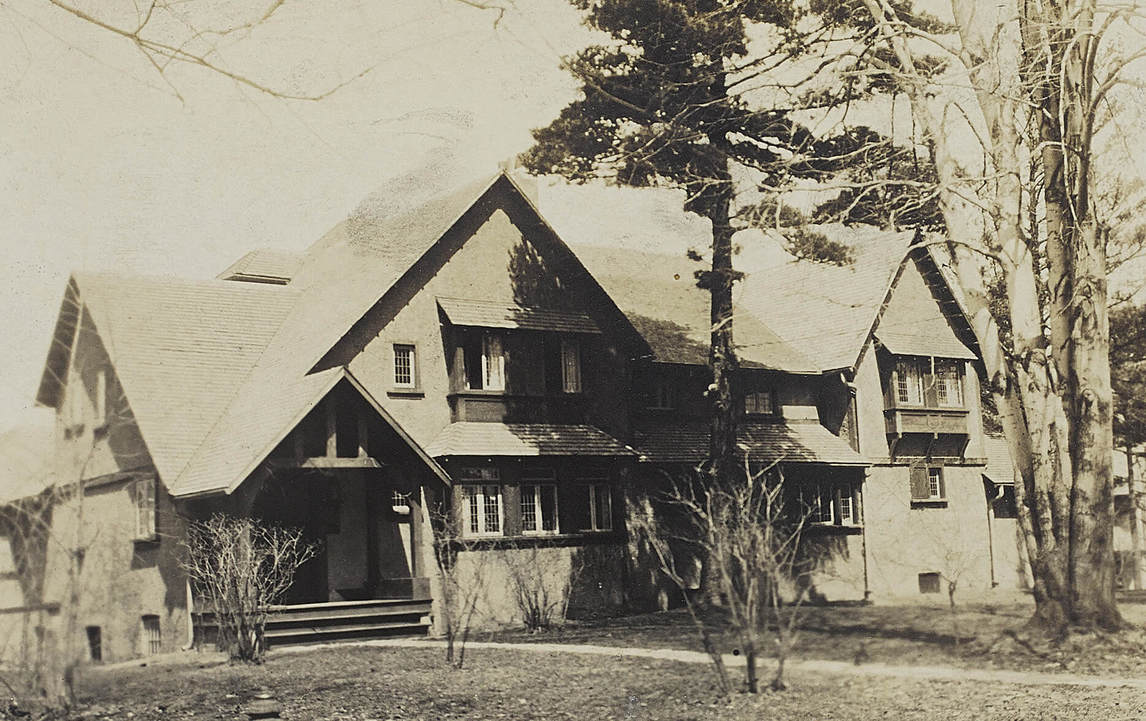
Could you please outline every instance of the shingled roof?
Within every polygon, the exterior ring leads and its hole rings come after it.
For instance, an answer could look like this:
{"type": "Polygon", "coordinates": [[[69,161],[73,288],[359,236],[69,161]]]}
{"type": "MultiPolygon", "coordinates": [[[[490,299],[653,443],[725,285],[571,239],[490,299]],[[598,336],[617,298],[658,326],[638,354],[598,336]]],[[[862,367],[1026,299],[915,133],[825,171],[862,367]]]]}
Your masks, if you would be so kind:
{"type": "MultiPolygon", "coordinates": [[[[738,444],[752,461],[764,464],[776,462],[852,466],[866,466],[871,464],[840,438],[815,421],[742,422],[738,427],[738,444]]],[[[706,422],[684,422],[680,423],[658,423],[638,432],[637,448],[643,461],[657,463],[699,463],[708,458],[710,431],[706,422]]]]}
{"type": "MultiPolygon", "coordinates": [[[[155,466],[167,484],[176,478],[230,403],[299,295],[280,286],[207,280],[199,281],[162,277],[138,277],[107,274],[77,274],[72,277],[80,301],[87,310],[114,367],[155,466]]],[[[58,371],[46,367],[45,376],[58,371]]]]}
{"type": "Polygon", "coordinates": [[[466,456],[636,456],[635,452],[629,447],[597,428],[587,425],[470,422],[459,422],[448,425],[426,448],[426,452],[433,457],[466,456]]]}

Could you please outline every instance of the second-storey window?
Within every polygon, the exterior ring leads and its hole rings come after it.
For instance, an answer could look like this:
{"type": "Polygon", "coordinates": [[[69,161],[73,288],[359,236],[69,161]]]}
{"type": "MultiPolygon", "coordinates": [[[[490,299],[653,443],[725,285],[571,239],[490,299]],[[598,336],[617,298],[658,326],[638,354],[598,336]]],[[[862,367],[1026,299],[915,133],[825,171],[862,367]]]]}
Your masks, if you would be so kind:
{"type": "Polygon", "coordinates": [[[751,415],[770,415],[775,413],[775,409],[773,395],[770,390],[759,390],[750,392],[745,395],[745,413],[751,415]]]}
{"type": "Polygon", "coordinates": [[[416,355],[415,346],[410,344],[394,344],[393,349],[393,383],[395,387],[404,388],[416,388],[416,355]]]}
{"type": "Polygon", "coordinates": [[[896,365],[896,398],[899,403],[909,405],[922,405],[923,401],[922,382],[922,374],[919,362],[915,359],[900,359],[896,365]]]}
{"type": "Polygon", "coordinates": [[[145,477],[136,481],[132,490],[135,504],[136,516],[135,541],[153,541],[157,536],[156,479],[152,477],[145,477]]]}
{"type": "Polygon", "coordinates": [[[484,383],[483,387],[488,390],[505,390],[505,367],[502,340],[501,335],[489,333],[483,336],[482,370],[484,383]]]}
{"type": "Polygon", "coordinates": [[[581,379],[580,344],[576,339],[562,339],[561,348],[562,390],[566,393],[581,393],[581,379]]]}
{"type": "Polygon", "coordinates": [[[963,408],[963,398],[961,365],[960,361],[944,360],[935,360],[935,379],[937,399],[939,407],[956,408],[963,408]]]}

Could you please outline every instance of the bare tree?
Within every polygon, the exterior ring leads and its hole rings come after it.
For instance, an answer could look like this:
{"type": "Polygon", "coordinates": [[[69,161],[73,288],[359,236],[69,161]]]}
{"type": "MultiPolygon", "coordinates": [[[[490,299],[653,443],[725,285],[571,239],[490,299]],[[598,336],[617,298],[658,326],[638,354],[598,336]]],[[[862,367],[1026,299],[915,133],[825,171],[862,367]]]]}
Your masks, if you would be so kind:
{"type": "Polygon", "coordinates": [[[460,669],[464,667],[466,647],[479,604],[486,592],[489,554],[483,551],[481,540],[468,537],[462,532],[460,522],[449,510],[442,509],[432,515],[434,531],[434,553],[440,581],[440,591],[438,595],[438,618],[446,643],[446,661],[453,668],[460,669]]]}
{"type": "MultiPolygon", "coordinates": [[[[811,513],[784,484],[784,476],[776,463],[756,470],[745,461],[735,485],[707,484],[692,473],[674,481],[659,500],[671,518],[658,529],[638,520],[637,529],[648,538],[666,575],[685,591],[690,581],[677,570],[678,559],[670,544],[674,541],[707,559],[727,615],[727,623],[746,662],[745,688],[751,693],[759,692],[758,663],[767,646],[765,639],[771,637],[779,665],[769,687],[775,690],[786,689],[785,663],[796,641],[801,605],[805,598],[807,570],[803,562],[802,533],[811,513]]],[[[727,678],[720,655],[686,595],[689,610],[703,634],[704,643],[726,688],[727,678]]]]}
{"type": "Polygon", "coordinates": [[[218,645],[228,650],[232,658],[247,662],[260,662],[266,650],[265,625],[273,606],[290,587],[297,569],[314,555],[316,548],[304,541],[301,530],[264,525],[248,517],[231,517],[216,513],[209,520],[189,522],[185,544],[187,554],[182,566],[204,606],[213,616],[219,636],[218,645]]]}
{"type": "Polygon", "coordinates": [[[931,36],[912,28],[888,0],[863,0],[895,60],[896,88],[907,96],[935,170],[953,263],[969,295],[994,397],[1020,480],[1016,485],[1019,518],[1033,574],[1037,622],[1055,633],[1072,626],[1114,628],[1122,623],[1114,599],[1111,396],[1107,307],[1108,225],[1095,194],[1096,140],[1112,93],[1128,64],[1146,57],[1146,50],[1114,51],[1109,40],[1116,27],[1137,38],[1131,5],[1101,6],[1094,0],[986,4],[964,0],[952,0],[955,38],[931,36]],[[919,69],[920,45],[940,52],[960,71],[943,79],[961,93],[942,88],[919,69]]]}
{"type": "MultiPolygon", "coordinates": [[[[95,7],[58,0],[44,0],[50,5],[93,28],[129,43],[181,100],[182,96],[169,77],[170,69],[180,66],[194,67],[229,79],[240,85],[272,97],[287,100],[319,101],[371,72],[372,67],[367,67],[348,79],[314,92],[295,91],[255,78],[220,59],[221,43],[246,38],[256,29],[272,21],[285,4],[286,0],[265,0],[257,7],[239,18],[212,4],[192,0],[149,0],[145,2],[123,2],[95,7]]],[[[458,4],[493,13],[495,28],[509,9],[509,4],[479,0],[452,0],[458,4]]]]}

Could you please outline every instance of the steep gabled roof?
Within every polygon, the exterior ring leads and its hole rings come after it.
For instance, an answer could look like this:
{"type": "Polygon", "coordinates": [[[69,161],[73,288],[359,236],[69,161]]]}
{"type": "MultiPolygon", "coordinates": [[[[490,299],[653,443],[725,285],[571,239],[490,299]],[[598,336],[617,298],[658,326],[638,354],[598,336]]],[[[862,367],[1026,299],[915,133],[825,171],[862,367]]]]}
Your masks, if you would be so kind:
{"type": "Polygon", "coordinates": [[[968,360],[975,360],[977,356],[958,338],[942,308],[915,262],[913,260],[905,264],[875,328],[875,335],[879,342],[892,353],[902,355],[930,356],[968,360]]]}
{"type": "MultiPolygon", "coordinates": [[[[172,483],[241,387],[298,295],[283,287],[212,280],[197,281],[163,277],[136,277],[105,274],[75,274],[69,285],[91,317],[99,338],[109,356],[155,466],[166,483],[172,483]]],[[[41,389],[59,375],[50,355],[41,389]]],[[[54,405],[58,395],[41,394],[41,402],[54,405]]],[[[75,322],[61,316],[59,323],[75,322]]],[[[62,352],[70,359],[71,347],[62,352]]]]}
{"type": "MultiPolygon", "coordinates": [[[[652,348],[654,359],[661,362],[700,365],[707,363],[710,338],[710,295],[697,287],[693,274],[699,265],[685,258],[600,246],[580,245],[573,250],[626,314],[652,348]]],[[[819,371],[817,363],[777,335],[756,315],[746,312],[742,303],[734,308],[734,337],[742,364],[799,373],[819,371]]]]}
{"type": "Polygon", "coordinates": [[[741,302],[748,311],[762,319],[779,337],[815,361],[820,371],[848,369],[854,366],[865,347],[912,239],[912,232],[892,233],[875,228],[853,229],[837,225],[818,228],[832,239],[852,246],[855,261],[844,266],[791,259],[751,273],[745,278],[740,295],[741,302]]]}
{"type": "Polygon", "coordinates": [[[303,259],[303,254],[267,248],[260,248],[249,252],[217,276],[219,279],[280,284],[285,284],[290,281],[303,259]]]}
{"type": "Polygon", "coordinates": [[[268,456],[271,452],[340,381],[346,379],[349,383],[440,479],[448,482],[448,476],[408,435],[401,427],[361,385],[346,368],[338,367],[310,374],[283,377],[272,393],[263,393],[263,389],[251,384],[243,387],[231,405],[198,449],[185,470],[171,489],[172,494],[179,497],[234,491],[268,456]]]}

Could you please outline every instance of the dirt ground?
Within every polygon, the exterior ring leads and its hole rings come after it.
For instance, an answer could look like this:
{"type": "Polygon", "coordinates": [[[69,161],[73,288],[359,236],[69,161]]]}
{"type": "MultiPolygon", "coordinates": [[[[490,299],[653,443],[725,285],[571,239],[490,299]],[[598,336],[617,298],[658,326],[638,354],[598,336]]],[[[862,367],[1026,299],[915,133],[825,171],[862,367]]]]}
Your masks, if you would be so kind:
{"type": "Polygon", "coordinates": [[[471,648],[467,669],[453,671],[444,664],[441,650],[345,647],[273,654],[263,666],[233,666],[215,661],[197,664],[194,657],[182,662],[87,672],[81,683],[81,699],[87,709],[74,718],[151,720],[188,719],[242,719],[245,704],[264,689],[282,704],[283,718],[339,721],[397,719],[662,719],[666,720],[739,719],[1101,719],[1108,720],[1140,718],[1146,707],[1146,692],[1126,688],[1102,689],[865,678],[795,673],[790,690],[721,700],[708,668],[671,662],[471,648]]]}

